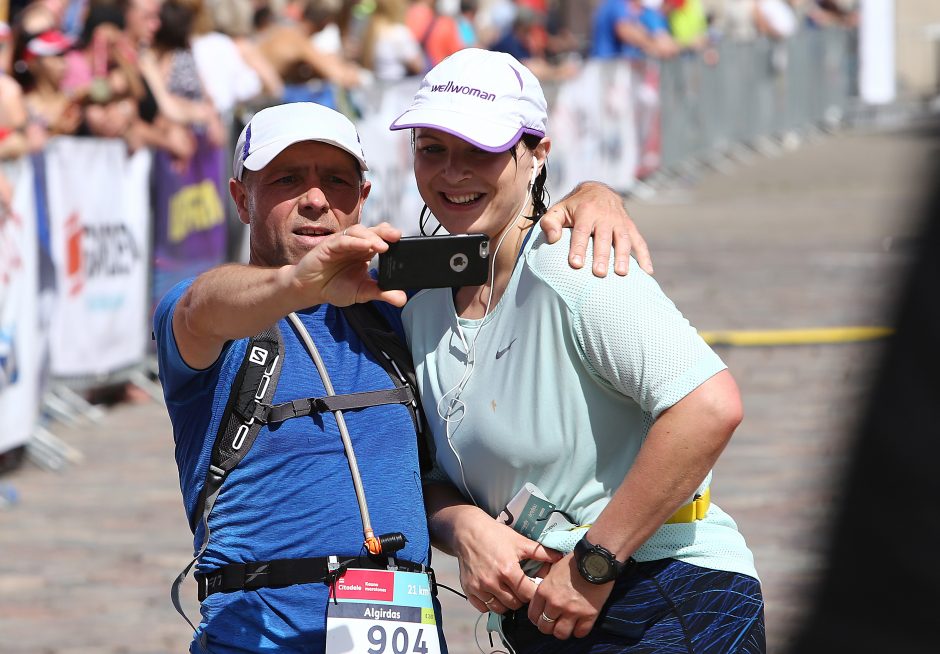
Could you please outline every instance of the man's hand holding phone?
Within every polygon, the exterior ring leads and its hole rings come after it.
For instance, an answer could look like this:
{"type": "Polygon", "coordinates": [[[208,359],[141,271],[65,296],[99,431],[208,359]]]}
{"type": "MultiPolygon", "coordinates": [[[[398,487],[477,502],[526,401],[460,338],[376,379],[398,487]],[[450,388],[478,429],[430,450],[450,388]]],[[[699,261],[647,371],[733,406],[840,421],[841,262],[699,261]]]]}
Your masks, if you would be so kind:
{"type": "Polygon", "coordinates": [[[293,301],[293,307],[304,307],[326,302],[337,306],[347,306],[355,303],[379,300],[398,306],[404,306],[407,297],[401,290],[381,290],[369,270],[373,257],[387,250],[391,244],[399,239],[401,232],[386,222],[369,228],[359,224],[353,225],[328,237],[309,251],[295,264],[282,267],[278,274],[282,276],[284,287],[300,296],[293,301]]]}

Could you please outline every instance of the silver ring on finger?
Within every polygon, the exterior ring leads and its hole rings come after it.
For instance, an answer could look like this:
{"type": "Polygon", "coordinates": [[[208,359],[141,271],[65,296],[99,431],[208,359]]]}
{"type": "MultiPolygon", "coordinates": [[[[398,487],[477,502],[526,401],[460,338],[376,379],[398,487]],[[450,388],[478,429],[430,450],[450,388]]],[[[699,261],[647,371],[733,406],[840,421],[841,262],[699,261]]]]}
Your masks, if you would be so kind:
{"type": "Polygon", "coordinates": [[[495,596],[492,596],[489,600],[483,601],[484,605],[488,606],[497,600],[495,596]]]}
{"type": "Polygon", "coordinates": [[[341,235],[345,236],[347,235],[348,227],[342,231],[341,235]]]}
{"type": "Polygon", "coordinates": [[[548,623],[553,623],[558,619],[556,618],[552,618],[548,617],[544,611],[543,611],[540,616],[540,620],[542,620],[548,623]]]}

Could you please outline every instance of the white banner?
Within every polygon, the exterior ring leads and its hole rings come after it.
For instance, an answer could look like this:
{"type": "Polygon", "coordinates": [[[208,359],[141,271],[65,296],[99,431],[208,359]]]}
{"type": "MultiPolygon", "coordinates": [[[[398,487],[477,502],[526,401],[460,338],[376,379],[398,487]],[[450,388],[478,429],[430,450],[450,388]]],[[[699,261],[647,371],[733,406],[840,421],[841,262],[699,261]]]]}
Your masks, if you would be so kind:
{"type": "Polygon", "coordinates": [[[0,431],[0,454],[26,443],[32,434],[38,415],[40,388],[40,364],[44,344],[40,329],[39,302],[38,230],[35,211],[32,167],[28,159],[23,158],[15,162],[5,162],[0,169],[13,189],[13,208],[10,214],[0,213],[0,414],[3,418],[3,427],[0,431]]]}
{"type": "Polygon", "coordinates": [[[411,105],[412,99],[419,86],[419,78],[408,78],[394,84],[382,85],[360,99],[367,105],[363,110],[364,117],[356,123],[369,167],[368,178],[374,184],[363,211],[363,223],[370,226],[386,221],[398,228],[406,235],[418,234],[418,220],[423,204],[414,179],[413,168],[413,157],[410,130],[390,131],[388,126],[411,105]]]}
{"type": "Polygon", "coordinates": [[[862,100],[870,104],[888,104],[894,102],[896,95],[895,36],[896,32],[895,17],[896,12],[894,0],[863,0],[861,6],[861,17],[859,29],[859,90],[862,100]]]}
{"type": "Polygon", "coordinates": [[[601,180],[619,191],[629,190],[634,185],[638,161],[637,127],[633,106],[632,74],[629,65],[598,61],[589,61],[578,76],[562,83],[549,113],[548,134],[552,139],[552,149],[548,157],[549,175],[549,188],[555,200],[568,192],[578,183],[585,180],[601,180]]]}
{"type": "Polygon", "coordinates": [[[128,158],[123,141],[59,137],[51,141],[46,148],[47,189],[53,257],[56,264],[58,296],[50,330],[51,375],[58,377],[102,376],[141,361],[146,351],[148,315],[147,286],[150,228],[149,187],[150,152],[142,150],[128,158]]]}

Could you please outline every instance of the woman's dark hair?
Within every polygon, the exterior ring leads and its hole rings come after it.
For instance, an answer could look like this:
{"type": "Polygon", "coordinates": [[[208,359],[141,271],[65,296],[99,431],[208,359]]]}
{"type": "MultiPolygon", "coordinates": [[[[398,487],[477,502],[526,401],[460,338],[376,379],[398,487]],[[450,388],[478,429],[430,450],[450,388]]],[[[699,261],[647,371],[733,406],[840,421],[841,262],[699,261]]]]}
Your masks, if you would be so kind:
{"type": "Polygon", "coordinates": [[[160,9],[160,26],[154,36],[154,45],[160,49],[167,51],[189,49],[190,41],[195,17],[195,13],[191,8],[171,1],[164,1],[160,9]]]}
{"type": "Polygon", "coordinates": [[[95,29],[101,25],[106,24],[111,24],[121,30],[125,29],[125,23],[124,14],[116,4],[104,4],[92,3],[84,23],[81,35],[78,42],[78,48],[84,48],[91,44],[95,29]]]}
{"type": "Polygon", "coordinates": [[[270,6],[264,5],[254,11],[252,22],[254,30],[259,31],[266,27],[274,21],[274,13],[270,6]]]}
{"type": "MultiPolygon", "coordinates": [[[[547,161],[546,161],[535,180],[531,192],[531,196],[533,204],[533,214],[526,217],[531,220],[538,220],[547,210],[548,203],[551,201],[547,190],[545,186],[547,178],[547,161]]],[[[543,138],[536,135],[525,133],[520,140],[530,151],[534,151],[543,138]]],[[[511,149],[511,151],[514,161],[518,155],[515,147],[511,149]]]]}

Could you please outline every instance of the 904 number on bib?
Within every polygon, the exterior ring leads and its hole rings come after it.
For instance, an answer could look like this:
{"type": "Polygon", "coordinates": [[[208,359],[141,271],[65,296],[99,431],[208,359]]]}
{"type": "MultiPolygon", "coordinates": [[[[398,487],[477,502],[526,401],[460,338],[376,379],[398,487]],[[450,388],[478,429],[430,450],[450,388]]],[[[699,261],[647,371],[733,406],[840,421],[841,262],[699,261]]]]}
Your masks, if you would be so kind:
{"type": "Polygon", "coordinates": [[[383,625],[373,625],[368,630],[368,641],[372,646],[367,650],[368,654],[429,654],[429,651],[423,628],[419,628],[416,633],[411,629],[403,626],[395,627],[391,633],[383,625]]]}
{"type": "Polygon", "coordinates": [[[350,569],[340,578],[332,589],[327,611],[327,654],[440,654],[441,648],[428,578],[426,574],[381,570],[350,569]]]}

